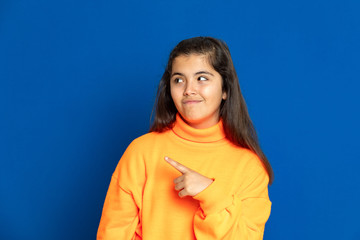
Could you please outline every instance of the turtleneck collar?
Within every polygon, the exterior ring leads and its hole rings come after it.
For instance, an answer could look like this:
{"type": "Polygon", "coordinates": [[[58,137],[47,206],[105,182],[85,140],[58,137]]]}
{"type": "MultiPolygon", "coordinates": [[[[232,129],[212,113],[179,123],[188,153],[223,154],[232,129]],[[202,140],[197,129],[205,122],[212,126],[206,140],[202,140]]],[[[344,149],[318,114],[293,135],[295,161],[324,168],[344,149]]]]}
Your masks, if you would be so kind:
{"type": "Polygon", "coordinates": [[[189,141],[206,143],[215,142],[221,140],[225,138],[225,133],[224,133],[222,120],[221,120],[215,125],[211,127],[204,129],[197,129],[190,126],[181,118],[179,114],[177,114],[176,117],[176,121],[172,130],[179,137],[189,141]]]}

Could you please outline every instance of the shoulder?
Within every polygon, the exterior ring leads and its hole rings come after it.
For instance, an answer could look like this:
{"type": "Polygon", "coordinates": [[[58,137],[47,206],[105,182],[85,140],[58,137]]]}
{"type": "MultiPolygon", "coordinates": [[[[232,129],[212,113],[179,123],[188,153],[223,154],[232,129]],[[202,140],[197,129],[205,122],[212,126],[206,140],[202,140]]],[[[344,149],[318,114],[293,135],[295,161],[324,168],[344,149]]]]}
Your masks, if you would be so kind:
{"type": "Polygon", "coordinates": [[[119,161],[115,171],[115,175],[119,177],[119,176],[124,175],[122,176],[127,176],[131,173],[135,174],[142,171],[145,171],[145,166],[146,164],[145,159],[149,156],[151,156],[153,149],[157,147],[156,142],[164,138],[164,133],[149,132],[143,135],[134,139],[128,146],[119,161]]]}
{"type": "Polygon", "coordinates": [[[269,178],[266,170],[260,158],[255,153],[248,149],[237,147],[235,151],[236,153],[231,160],[236,182],[238,184],[234,184],[235,192],[244,198],[246,197],[261,196],[267,197],[267,187],[269,182],[269,178]]]}
{"type": "Polygon", "coordinates": [[[228,144],[229,148],[225,149],[224,149],[227,153],[231,155],[231,159],[237,164],[241,163],[241,165],[244,165],[247,169],[257,167],[262,167],[262,162],[260,158],[254,152],[249,149],[238,146],[230,142],[228,142],[228,144]]]}
{"type": "Polygon", "coordinates": [[[269,177],[267,172],[264,166],[262,161],[255,153],[248,149],[245,149],[246,155],[248,156],[246,159],[244,170],[243,175],[244,173],[245,179],[244,186],[250,186],[257,187],[261,186],[263,188],[267,187],[267,186],[269,182],[269,177]]]}
{"type": "Polygon", "coordinates": [[[247,164],[249,169],[253,169],[253,170],[257,169],[258,171],[263,170],[264,170],[263,164],[261,160],[258,156],[257,154],[256,154],[252,151],[248,149],[242,148],[241,149],[242,153],[247,164]]]}
{"type": "Polygon", "coordinates": [[[233,146],[234,151],[234,155],[231,158],[231,159],[233,163],[236,167],[234,167],[238,169],[243,173],[240,175],[244,176],[245,179],[250,180],[256,177],[262,176],[263,177],[267,177],[267,172],[264,166],[262,161],[257,154],[252,151],[249,149],[241,147],[235,146],[233,146]]]}

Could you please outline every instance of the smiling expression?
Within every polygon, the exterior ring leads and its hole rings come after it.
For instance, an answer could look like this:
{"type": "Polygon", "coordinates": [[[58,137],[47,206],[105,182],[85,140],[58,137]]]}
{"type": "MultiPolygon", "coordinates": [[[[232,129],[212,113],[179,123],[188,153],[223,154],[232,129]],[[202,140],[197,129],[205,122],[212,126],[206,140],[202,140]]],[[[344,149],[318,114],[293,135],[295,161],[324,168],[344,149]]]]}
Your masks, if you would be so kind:
{"type": "Polygon", "coordinates": [[[209,64],[207,55],[191,54],[189,55],[181,55],[175,58],[173,62],[170,83],[171,96],[176,108],[186,123],[195,128],[207,128],[216,124],[219,120],[221,102],[226,99],[226,94],[222,89],[222,76],[209,64]]]}

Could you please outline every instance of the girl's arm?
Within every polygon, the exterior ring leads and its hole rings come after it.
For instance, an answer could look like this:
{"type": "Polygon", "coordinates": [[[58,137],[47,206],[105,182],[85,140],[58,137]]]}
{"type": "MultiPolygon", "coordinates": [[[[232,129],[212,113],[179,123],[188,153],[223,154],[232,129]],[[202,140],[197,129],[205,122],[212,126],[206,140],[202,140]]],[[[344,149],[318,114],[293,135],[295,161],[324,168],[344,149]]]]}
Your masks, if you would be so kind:
{"type": "Polygon", "coordinates": [[[141,209],[142,199],[141,201],[142,191],[145,180],[145,168],[142,159],[143,159],[135,149],[134,149],[134,141],[126,150],[119,162],[117,167],[112,177],[105,201],[97,235],[97,240],[134,239],[138,239],[141,234],[141,227],[139,223],[139,209],[141,209]]]}
{"type": "Polygon", "coordinates": [[[97,240],[128,239],[136,239],[134,233],[138,230],[139,217],[138,208],[135,202],[134,198],[132,194],[125,191],[117,184],[118,180],[114,175],[111,181],[105,201],[97,235],[97,240]]]}
{"type": "Polygon", "coordinates": [[[241,187],[241,192],[230,195],[224,192],[224,187],[228,184],[233,183],[225,183],[220,180],[213,180],[206,177],[169,158],[164,158],[167,162],[183,174],[174,180],[175,185],[175,189],[179,191],[179,197],[191,196],[200,202],[200,207],[194,217],[194,232],[198,240],[225,239],[259,240],[263,238],[264,228],[266,222],[270,214],[271,202],[269,201],[267,188],[269,179],[267,174],[262,166],[254,164],[255,165],[252,169],[248,169],[246,173],[239,173],[244,175],[245,180],[241,187]]]}
{"type": "Polygon", "coordinates": [[[251,170],[251,177],[247,178],[240,193],[235,193],[231,196],[226,196],[222,191],[224,184],[216,180],[206,189],[193,198],[200,201],[200,207],[194,217],[194,232],[198,240],[225,239],[262,240],[263,238],[265,224],[269,217],[271,208],[271,203],[268,197],[268,176],[266,172],[260,165],[251,170]]]}

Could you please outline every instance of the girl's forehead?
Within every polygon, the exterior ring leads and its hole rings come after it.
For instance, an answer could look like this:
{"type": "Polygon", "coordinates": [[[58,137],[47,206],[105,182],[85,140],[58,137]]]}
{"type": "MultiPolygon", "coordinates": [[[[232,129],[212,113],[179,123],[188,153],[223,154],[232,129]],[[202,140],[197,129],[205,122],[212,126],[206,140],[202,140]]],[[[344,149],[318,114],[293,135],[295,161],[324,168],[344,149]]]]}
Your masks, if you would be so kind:
{"type": "Polygon", "coordinates": [[[183,68],[189,69],[204,68],[208,68],[213,69],[212,65],[209,63],[209,59],[208,55],[204,54],[191,54],[187,55],[180,55],[176,57],[173,61],[172,67],[172,71],[174,71],[174,69],[183,68]]]}

